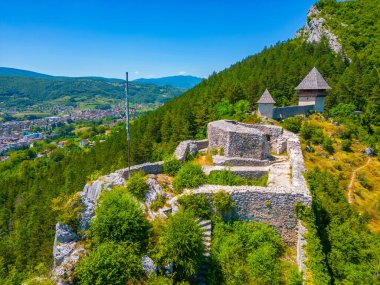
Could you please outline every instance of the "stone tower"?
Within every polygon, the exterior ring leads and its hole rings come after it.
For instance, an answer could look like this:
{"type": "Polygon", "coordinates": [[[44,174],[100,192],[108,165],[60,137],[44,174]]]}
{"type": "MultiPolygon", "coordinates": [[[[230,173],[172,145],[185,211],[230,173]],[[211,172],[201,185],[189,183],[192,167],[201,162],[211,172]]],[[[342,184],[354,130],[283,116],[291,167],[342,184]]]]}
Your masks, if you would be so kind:
{"type": "Polygon", "coordinates": [[[258,101],[257,100],[258,105],[258,109],[259,115],[265,117],[269,118],[273,118],[273,112],[274,104],[276,103],[269,92],[267,88],[265,91],[258,101]]]}
{"type": "Polygon", "coordinates": [[[315,105],[314,110],[318,112],[323,113],[324,112],[325,98],[327,95],[326,91],[331,89],[331,88],[316,68],[314,67],[310,72],[304,79],[295,89],[299,98],[299,106],[315,105]]]}

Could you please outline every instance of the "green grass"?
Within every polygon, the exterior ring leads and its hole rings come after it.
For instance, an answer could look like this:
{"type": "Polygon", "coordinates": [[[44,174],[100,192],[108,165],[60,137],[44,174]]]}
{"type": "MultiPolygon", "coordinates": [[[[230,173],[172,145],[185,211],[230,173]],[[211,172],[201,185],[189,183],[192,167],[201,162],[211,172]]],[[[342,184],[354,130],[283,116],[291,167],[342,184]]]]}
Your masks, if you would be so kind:
{"type": "Polygon", "coordinates": [[[235,186],[261,186],[265,187],[267,186],[268,174],[267,174],[256,180],[243,178],[232,173],[231,171],[227,170],[223,170],[221,171],[211,171],[210,175],[208,177],[208,181],[206,181],[210,184],[218,185],[235,186]]]}

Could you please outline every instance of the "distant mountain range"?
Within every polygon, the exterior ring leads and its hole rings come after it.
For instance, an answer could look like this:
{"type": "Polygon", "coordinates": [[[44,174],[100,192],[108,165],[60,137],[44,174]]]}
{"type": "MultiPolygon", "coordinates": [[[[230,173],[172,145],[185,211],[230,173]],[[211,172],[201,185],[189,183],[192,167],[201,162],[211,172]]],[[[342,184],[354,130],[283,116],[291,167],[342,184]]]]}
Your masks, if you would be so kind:
{"type": "MultiPolygon", "coordinates": [[[[135,83],[146,84],[150,84],[158,86],[165,86],[169,85],[176,88],[185,89],[190,89],[200,83],[203,79],[198,77],[192,76],[168,76],[170,77],[154,78],[142,78],[131,81],[135,83]]],[[[54,76],[50,75],[27,70],[18,69],[5,67],[0,67],[0,76],[24,77],[41,78],[45,79],[60,78],[90,79],[107,81],[108,82],[123,82],[123,79],[113,78],[109,78],[92,76],[78,77],[58,76],[54,76]]]]}
{"type": "Polygon", "coordinates": [[[203,79],[203,78],[196,77],[192,76],[186,76],[181,75],[177,76],[173,76],[158,78],[142,78],[134,80],[134,82],[149,84],[152,84],[160,86],[170,85],[171,86],[183,89],[190,89],[194,87],[200,83],[203,79]]]}

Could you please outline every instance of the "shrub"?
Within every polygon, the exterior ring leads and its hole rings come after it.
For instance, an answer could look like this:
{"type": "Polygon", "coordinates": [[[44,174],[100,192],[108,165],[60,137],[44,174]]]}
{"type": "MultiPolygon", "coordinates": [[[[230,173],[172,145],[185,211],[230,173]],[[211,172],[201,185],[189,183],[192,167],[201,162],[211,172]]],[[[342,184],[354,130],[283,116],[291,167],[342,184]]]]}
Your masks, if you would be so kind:
{"type": "Polygon", "coordinates": [[[211,184],[217,185],[236,186],[242,186],[246,185],[255,186],[266,186],[268,176],[266,175],[257,180],[247,179],[241,177],[234,174],[230,171],[226,169],[225,169],[221,171],[211,171],[210,175],[208,177],[208,183],[211,184]]]}
{"type": "Polygon", "coordinates": [[[372,190],[373,189],[373,185],[369,182],[368,181],[363,174],[359,174],[358,177],[359,180],[361,185],[365,188],[369,190],[372,190]]]}
{"type": "Polygon", "coordinates": [[[145,198],[146,193],[149,191],[149,187],[146,183],[146,179],[145,174],[143,171],[139,171],[132,174],[126,184],[128,191],[139,200],[144,200],[145,198]]]}
{"type": "Polygon", "coordinates": [[[213,194],[212,198],[213,200],[213,204],[217,212],[228,212],[233,208],[235,204],[231,201],[230,196],[229,194],[222,190],[214,194],[213,194]]]}
{"type": "Polygon", "coordinates": [[[341,103],[336,106],[330,109],[329,114],[330,112],[330,116],[338,118],[348,118],[353,117],[354,113],[354,112],[356,109],[355,105],[351,104],[345,104],[341,103]]]}
{"type": "Polygon", "coordinates": [[[303,117],[299,116],[296,116],[288,118],[283,121],[282,126],[287,130],[295,133],[299,133],[300,130],[302,125],[303,117]]]}
{"type": "Polygon", "coordinates": [[[202,232],[192,213],[188,211],[181,211],[170,217],[160,240],[160,249],[163,263],[173,263],[174,271],[174,275],[177,280],[189,280],[198,270],[203,258],[204,247],[202,237],[202,232]]]}
{"type": "Polygon", "coordinates": [[[324,138],[323,131],[317,126],[311,123],[307,122],[303,124],[300,131],[300,135],[304,140],[313,142],[314,144],[318,144],[322,143],[324,138]]]}
{"type": "Polygon", "coordinates": [[[128,241],[145,245],[148,237],[149,224],[145,218],[145,214],[138,203],[124,190],[114,190],[109,192],[105,192],[101,198],[100,203],[95,210],[96,216],[91,225],[90,229],[93,237],[96,242],[114,241],[117,242],[128,241]]]}
{"type": "Polygon", "coordinates": [[[193,188],[201,185],[206,182],[206,177],[201,167],[193,164],[191,163],[185,163],[181,168],[178,172],[178,173],[173,182],[174,191],[177,195],[178,194],[182,192],[184,188],[193,188]]]}
{"type": "Polygon", "coordinates": [[[296,267],[292,267],[289,272],[288,275],[287,281],[289,281],[285,284],[294,285],[302,285],[304,284],[303,279],[302,273],[298,271],[298,268],[296,267]]]}
{"type": "Polygon", "coordinates": [[[249,222],[237,222],[229,223],[219,222],[214,225],[211,253],[211,262],[212,266],[210,271],[209,284],[221,284],[220,279],[224,281],[222,284],[278,284],[280,277],[280,257],[283,251],[280,237],[276,233],[270,226],[259,223],[249,222]]]}
{"type": "Polygon", "coordinates": [[[330,137],[325,137],[323,141],[323,149],[329,153],[329,154],[333,154],[335,151],[333,146],[333,142],[330,137]]]}
{"type": "Polygon", "coordinates": [[[139,254],[137,245],[123,242],[124,243],[105,242],[107,243],[100,244],[90,255],[79,262],[75,270],[76,272],[77,284],[90,285],[106,284],[121,285],[128,284],[140,278],[143,274],[141,266],[141,258],[139,254]]]}
{"type": "Polygon", "coordinates": [[[172,160],[164,162],[163,167],[163,171],[164,173],[169,175],[174,176],[177,174],[181,167],[183,163],[179,160],[172,160]]]}
{"type": "Polygon", "coordinates": [[[224,185],[233,186],[242,185],[246,183],[242,177],[237,176],[230,171],[225,169],[226,170],[218,171],[212,171],[208,177],[208,183],[216,185],[224,185]]]}
{"type": "Polygon", "coordinates": [[[165,198],[161,195],[159,195],[156,200],[155,200],[151,203],[150,208],[152,211],[156,211],[161,208],[165,205],[165,198]]]}
{"type": "Polygon", "coordinates": [[[81,200],[81,196],[77,193],[71,194],[73,195],[61,194],[59,197],[52,199],[52,208],[58,215],[58,219],[59,223],[69,225],[72,229],[77,230],[79,223],[80,214],[83,209],[83,206],[81,200]]]}
{"type": "Polygon", "coordinates": [[[248,256],[247,260],[250,272],[255,283],[259,285],[262,284],[279,284],[281,276],[280,265],[278,261],[279,254],[278,249],[269,243],[263,243],[263,245],[259,247],[251,253],[248,256]]]}
{"type": "Polygon", "coordinates": [[[211,209],[210,204],[206,195],[204,194],[200,194],[202,195],[185,195],[181,196],[178,200],[179,204],[186,210],[190,211],[197,217],[205,219],[209,219],[211,214],[211,209]]]}
{"type": "Polygon", "coordinates": [[[342,141],[341,146],[343,151],[350,152],[352,151],[351,147],[352,145],[352,141],[350,139],[346,139],[342,141]]]}

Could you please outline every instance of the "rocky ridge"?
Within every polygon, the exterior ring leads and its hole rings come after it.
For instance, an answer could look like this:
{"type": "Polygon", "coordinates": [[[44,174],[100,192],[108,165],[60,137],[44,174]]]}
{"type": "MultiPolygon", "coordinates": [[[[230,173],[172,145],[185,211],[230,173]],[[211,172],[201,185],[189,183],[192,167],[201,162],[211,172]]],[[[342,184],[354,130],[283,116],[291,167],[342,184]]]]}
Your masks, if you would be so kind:
{"type": "Polygon", "coordinates": [[[308,12],[308,20],[304,27],[299,30],[296,35],[296,38],[303,38],[306,42],[310,43],[315,42],[320,42],[323,38],[327,38],[330,48],[337,54],[341,53],[346,56],[343,48],[341,43],[339,42],[339,38],[333,33],[331,31],[326,23],[326,19],[321,16],[321,12],[315,5],[310,8],[308,12]]]}
{"type": "MultiPolygon", "coordinates": [[[[129,169],[122,169],[113,173],[101,177],[91,183],[86,184],[81,192],[78,193],[81,197],[83,209],[79,223],[79,234],[73,231],[69,225],[57,224],[53,248],[54,265],[51,276],[53,281],[59,285],[63,285],[72,284],[72,274],[79,259],[87,254],[83,241],[85,238],[85,231],[89,228],[91,221],[95,215],[95,208],[98,203],[99,196],[105,191],[109,191],[116,186],[123,186],[128,178],[129,169]]],[[[155,163],[147,163],[131,167],[131,172],[135,172],[141,170],[150,175],[147,181],[147,185],[149,186],[149,190],[145,197],[145,201],[140,204],[150,219],[154,219],[156,216],[167,217],[166,212],[176,212],[178,209],[177,200],[172,197],[169,193],[165,193],[158,182],[157,174],[162,172],[162,161],[155,163]],[[167,199],[171,199],[168,203],[171,207],[165,207],[154,212],[150,208],[151,203],[156,200],[160,195],[167,199]]],[[[153,261],[147,256],[142,257],[142,267],[145,272],[153,272],[155,269],[153,261]]]]}

